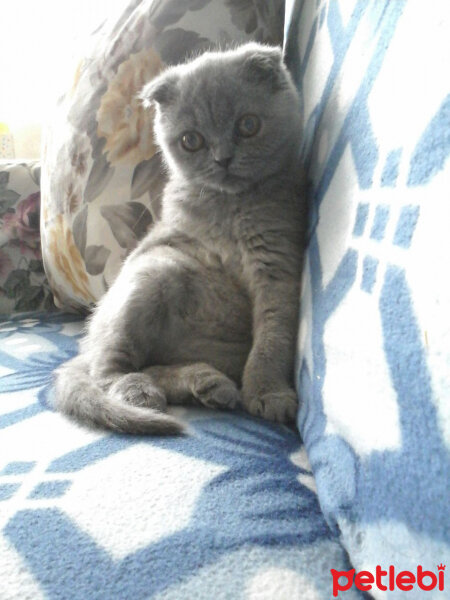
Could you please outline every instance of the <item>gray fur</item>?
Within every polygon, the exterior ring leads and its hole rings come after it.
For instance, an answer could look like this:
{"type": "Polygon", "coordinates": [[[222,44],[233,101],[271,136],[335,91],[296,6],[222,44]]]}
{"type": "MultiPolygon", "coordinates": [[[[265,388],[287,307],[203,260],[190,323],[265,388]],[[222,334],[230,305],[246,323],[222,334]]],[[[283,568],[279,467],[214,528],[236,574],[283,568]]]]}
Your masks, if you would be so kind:
{"type": "MultiPolygon", "coordinates": [[[[250,43],[237,49],[220,53],[207,53],[187,64],[170,68],[145,87],[141,95],[145,104],[157,104],[155,134],[169,168],[170,180],[164,192],[162,218],[126,260],[119,275],[94,312],[78,356],[57,371],[55,382],[55,405],[61,411],[83,423],[133,433],[181,433],[183,425],[164,412],[166,405],[193,402],[230,409],[240,403],[252,414],[283,423],[295,419],[297,401],[292,382],[305,225],[305,202],[301,192],[297,161],[301,130],[297,95],[278,49],[250,43]],[[256,115],[262,123],[259,132],[247,138],[236,134],[236,122],[244,115],[256,115]],[[205,143],[198,151],[186,151],[179,140],[185,133],[195,131],[202,135],[205,143]]],[[[250,129],[255,120],[244,121],[250,129]]]]}

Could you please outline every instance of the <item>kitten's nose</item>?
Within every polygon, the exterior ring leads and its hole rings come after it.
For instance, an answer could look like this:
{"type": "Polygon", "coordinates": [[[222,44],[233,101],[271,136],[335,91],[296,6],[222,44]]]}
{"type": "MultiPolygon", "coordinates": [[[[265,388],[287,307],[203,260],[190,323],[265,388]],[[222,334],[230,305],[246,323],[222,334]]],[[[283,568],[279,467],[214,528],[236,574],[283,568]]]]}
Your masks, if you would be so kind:
{"type": "Polygon", "coordinates": [[[229,165],[232,159],[231,155],[227,157],[222,157],[218,158],[214,157],[214,161],[223,168],[225,168],[226,169],[229,165]]]}

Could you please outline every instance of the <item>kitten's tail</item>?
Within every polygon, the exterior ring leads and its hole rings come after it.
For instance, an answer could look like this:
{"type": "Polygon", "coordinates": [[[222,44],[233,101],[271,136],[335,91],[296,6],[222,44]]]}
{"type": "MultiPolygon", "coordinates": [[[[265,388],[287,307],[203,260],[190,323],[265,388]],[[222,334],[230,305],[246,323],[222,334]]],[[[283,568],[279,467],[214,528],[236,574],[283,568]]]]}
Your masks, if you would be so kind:
{"type": "Polygon", "coordinates": [[[180,434],[184,432],[184,426],[176,418],[154,409],[135,406],[109,397],[91,378],[89,374],[89,367],[81,357],[76,357],[61,367],[56,371],[54,380],[52,404],[56,409],[77,422],[92,427],[112,430],[116,432],[138,434],[169,435],[180,434]]]}

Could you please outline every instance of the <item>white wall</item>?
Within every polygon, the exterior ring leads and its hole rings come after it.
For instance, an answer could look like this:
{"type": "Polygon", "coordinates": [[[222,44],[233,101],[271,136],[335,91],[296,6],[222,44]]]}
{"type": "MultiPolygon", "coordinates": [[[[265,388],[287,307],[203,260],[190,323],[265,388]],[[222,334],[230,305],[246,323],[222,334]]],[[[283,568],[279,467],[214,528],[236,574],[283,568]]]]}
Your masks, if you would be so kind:
{"type": "Polygon", "coordinates": [[[73,77],[74,67],[81,57],[80,49],[88,36],[103,20],[120,10],[128,0],[0,0],[0,123],[6,124],[12,135],[16,158],[37,158],[40,154],[41,123],[46,120],[57,97],[66,89],[73,77]]]}

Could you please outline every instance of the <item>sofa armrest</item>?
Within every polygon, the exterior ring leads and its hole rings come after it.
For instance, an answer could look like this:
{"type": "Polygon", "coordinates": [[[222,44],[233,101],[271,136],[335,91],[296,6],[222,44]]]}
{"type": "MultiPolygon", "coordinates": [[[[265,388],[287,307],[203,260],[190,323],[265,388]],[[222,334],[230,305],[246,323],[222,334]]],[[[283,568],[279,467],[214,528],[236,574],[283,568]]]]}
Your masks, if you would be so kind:
{"type": "Polygon", "coordinates": [[[0,161],[0,315],[9,315],[13,313],[40,310],[50,310],[54,308],[52,296],[44,271],[41,252],[40,229],[40,164],[36,161],[0,161]]]}

